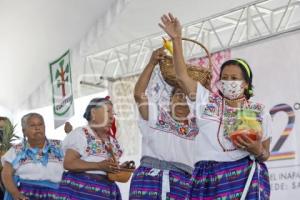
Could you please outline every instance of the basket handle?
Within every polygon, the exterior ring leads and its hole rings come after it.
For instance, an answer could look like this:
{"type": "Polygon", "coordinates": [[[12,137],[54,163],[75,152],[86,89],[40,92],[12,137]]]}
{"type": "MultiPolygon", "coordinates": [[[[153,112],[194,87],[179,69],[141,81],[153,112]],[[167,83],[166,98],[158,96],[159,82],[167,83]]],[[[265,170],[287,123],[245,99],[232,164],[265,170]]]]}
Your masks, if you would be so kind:
{"type": "Polygon", "coordinates": [[[197,44],[202,47],[205,51],[208,57],[209,67],[209,69],[212,73],[212,66],[211,55],[209,51],[208,50],[204,45],[197,41],[192,39],[186,38],[183,37],[182,40],[189,41],[197,44]]]}

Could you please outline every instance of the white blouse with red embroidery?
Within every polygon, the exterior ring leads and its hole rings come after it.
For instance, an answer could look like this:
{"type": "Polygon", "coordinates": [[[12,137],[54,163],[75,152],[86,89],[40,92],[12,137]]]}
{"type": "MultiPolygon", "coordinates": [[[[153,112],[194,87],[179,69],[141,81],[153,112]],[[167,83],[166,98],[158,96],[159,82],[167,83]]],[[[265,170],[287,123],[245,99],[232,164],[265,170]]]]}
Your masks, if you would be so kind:
{"type": "Polygon", "coordinates": [[[194,116],[194,111],[192,108],[186,124],[181,124],[175,121],[166,110],[158,106],[157,102],[156,102],[150,97],[148,97],[149,113],[149,120],[147,121],[140,119],[139,122],[139,127],[142,134],[142,156],[148,156],[156,158],[162,160],[170,162],[177,162],[185,164],[191,167],[194,167],[194,162],[195,138],[198,134],[198,129],[196,123],[196,119],[194,116]]]}
{"type": "MultiPolygon", "coordinates": [[[[109,137],[110,141],[104,141],[96,138],[94,133],[92,129],[88,126],[84,127],[81,127],[77,128],[67,135],[63,142],[63,149],[65,152],[68,148],[74,150],[80,154],[82,160],[89,162],[98,162],[102,161],[111,157],[110,153],[106,150],[107,145],[112,145],[112,148],[115,158],[118,159],[122,156],[123,152],[117,140],[111,137],[109,137]]],[[[102,171],[86,171],[86,173],[101,174],[106,174],[106,172],[102,171]]]]}
{"type": "MultiPolygon", "coordinates": [[[[230,116],[233,116],[229,113],[235,112],[235,108],[230,107],[226,105],[223,101],[223,99],[220,95],[215,93],[211,93],[198,82],[197,90],[196,103],[196,116],[200,134],[196,138],[196,146],[195,153],[196,161],[208,161],[208,160],[221,162],[232,161],[238,160],[245,157],[250,154],[246,151],[235,148],[235,147],[229,138],[228,134],[224,128],[224,123],[231,119],[230,116]]],[[[248,100],[245,104],[248,110],[251,110],[257,113],[257,118],[262,128],[262,141],[270,138],[271,132],[271,119],[270,115],[262,104],[257,103],[249,101],[248,100]]]]}

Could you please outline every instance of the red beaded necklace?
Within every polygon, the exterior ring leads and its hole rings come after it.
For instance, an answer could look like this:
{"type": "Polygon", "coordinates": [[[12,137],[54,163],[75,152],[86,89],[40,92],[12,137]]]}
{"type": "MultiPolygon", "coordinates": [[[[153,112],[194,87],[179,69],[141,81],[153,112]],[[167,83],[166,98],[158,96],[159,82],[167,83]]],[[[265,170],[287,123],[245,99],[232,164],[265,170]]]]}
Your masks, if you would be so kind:
{"type": "Polygon", "coordinates": [[[233,100],[231,100],[223,98],[222,97],[221,111],[221,115],[220,122],[218,128],[217,136],[218,142],[221,147],[223,151],[224,152],[228,152],[237,150],[237,148],[230,149],[226,149],[223,145],[220,140],[220,132],[221,126],[223,122],[224,116],[225,104],[225,100],[228,100],[232,102],[235,102],[242,101],[242,107],[244,107],[245,100],[246,101],[247,101],[245,97],[243,95],[243,97],[233,100]]]}

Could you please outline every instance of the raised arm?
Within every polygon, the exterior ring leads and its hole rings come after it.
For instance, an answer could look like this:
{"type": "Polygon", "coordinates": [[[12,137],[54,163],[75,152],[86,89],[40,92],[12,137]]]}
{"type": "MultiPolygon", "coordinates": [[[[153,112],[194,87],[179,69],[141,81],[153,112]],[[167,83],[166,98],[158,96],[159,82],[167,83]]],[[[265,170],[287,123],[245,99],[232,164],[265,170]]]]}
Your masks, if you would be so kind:
{"type": "Polygon", "coordinates": [[[175,68],[176,76],[180,85],[183,89],[185,93],[190,99],[194,101],[196,96],[197,84],[198,83],[188,76],[187,70],[183,54],[181,30],[182,28],[178,19],[173,16],[173,15],[169,13],[168,15],[163,15],[161,18],[161,22],[159,25],[169,36],[171,39],[173,43],[173,63],[175,68]]]}
{"type": "Polygon", "coordinates": [[[134,97],[138,107],[139,113],[140,111],[141,116],[144,120],[148,120],[148,99],[145,93],[151,77],[154,67],[158,64],[159,60],[163,59],[164,55],[163,48],[161,48],[154,51],[153,52],[149,61],[144,70],[141,74],[135,86],[134,93],[134,97]]]}

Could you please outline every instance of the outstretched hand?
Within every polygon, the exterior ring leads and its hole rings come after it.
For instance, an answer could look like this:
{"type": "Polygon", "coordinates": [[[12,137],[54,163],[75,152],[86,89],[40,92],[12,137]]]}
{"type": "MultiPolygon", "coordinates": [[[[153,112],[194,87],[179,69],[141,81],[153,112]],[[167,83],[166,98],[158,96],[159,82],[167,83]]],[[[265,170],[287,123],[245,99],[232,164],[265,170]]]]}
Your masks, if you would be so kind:
{"type": "Polygon", "coordinates": [[[182,28],[180,24],[179,20],[170,13],[169,12],[167,16],[166,14],[161,17],[161,22],[163,23],[159,23],[159,26],[168,34],[171,39],[181,38],[181,30],[182,28]]]}

